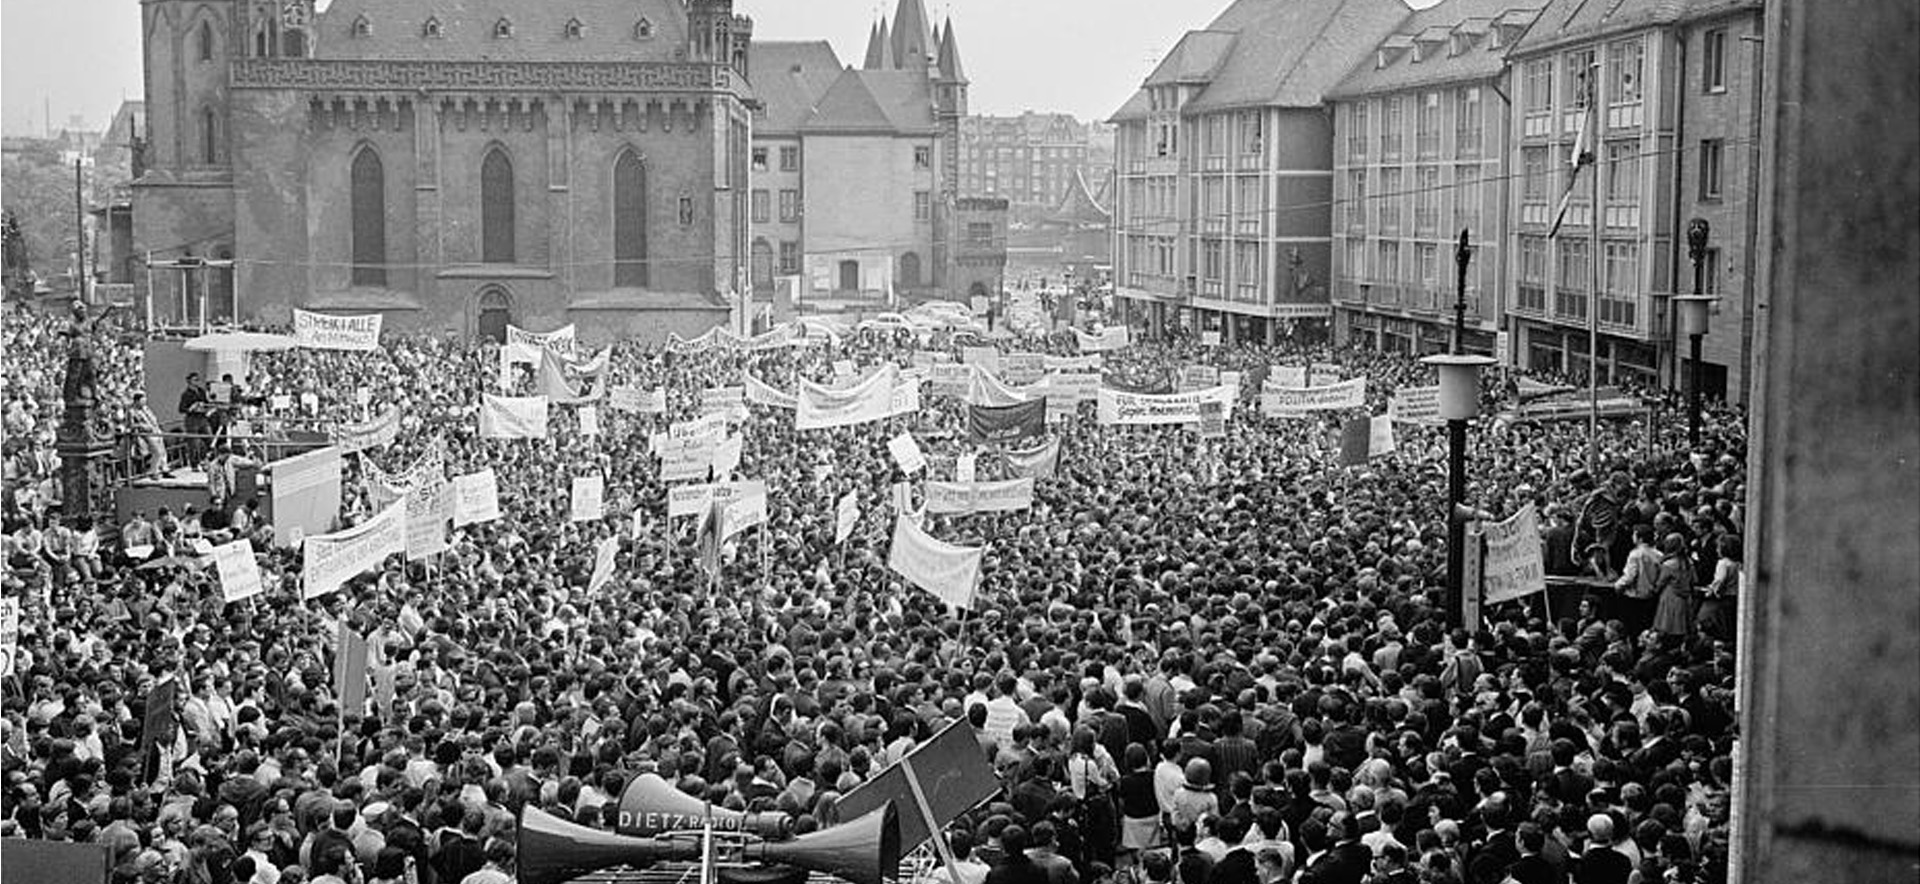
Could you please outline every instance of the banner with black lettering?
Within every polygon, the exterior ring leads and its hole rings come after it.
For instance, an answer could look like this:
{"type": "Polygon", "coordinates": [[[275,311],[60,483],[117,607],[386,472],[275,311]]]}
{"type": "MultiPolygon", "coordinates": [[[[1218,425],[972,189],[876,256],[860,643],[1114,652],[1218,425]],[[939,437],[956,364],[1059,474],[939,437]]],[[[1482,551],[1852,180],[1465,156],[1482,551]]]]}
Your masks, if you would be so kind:
{"type": "Polygon", "coordinates": [[[936,514],[964,514],[1006,512],[1031,509],[1034,499],[1034,479],[1020,478],[1015,480],[983,482],[952,482],[930,481],[925,483],[926,512],[936,514]]]}
{"type": "Polygon", "coordinates": [[[295,308],[293,312],[294,339],[297,346],[312,349],[355,351],[372,351],[378,349],[383,317],[379,314],[340,316],[311,312],[295,308]]]}
{"type": "Polygon", "coordinates": [[[1198,423],[1201,418],[1200,404],[1207,401],[1220,402],[1223,419],[1231,419],[1235,392],[1232,388],[1221,386],[1192,392],[1160,395],[1129,393],[1103,388],[1098,393],[1098,420],[1101,425],[1162,425],[1198,423]]]}
{"type": "Polygon", "coordinates": [[[1017,404],[1001,406],[968,405],[968,423],[969,439],[977,443],[994,444],[1009,444],[1044,436],[1046,431],[1046,398],[1042,397],[1017,404]]]}
{"type": "Polygon", "coordinates": [[[397,437],[400,421],[400,410],[395,406],[374,419],[363,422],[336,426],[330,433],[332,444],[344,453],[353,453],[391,444],[397,437]]]}

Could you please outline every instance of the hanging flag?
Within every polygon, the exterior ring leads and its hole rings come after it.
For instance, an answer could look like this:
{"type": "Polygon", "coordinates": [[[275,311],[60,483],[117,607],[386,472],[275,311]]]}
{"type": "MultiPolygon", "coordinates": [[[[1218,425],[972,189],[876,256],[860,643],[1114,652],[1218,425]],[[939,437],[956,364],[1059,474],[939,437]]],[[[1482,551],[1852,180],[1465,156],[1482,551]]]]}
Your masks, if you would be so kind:
{"type": "Polygon", "coordinates": [[[1396,448],[1391,415],[1354,418],[1343,423],[1341,442],[1341,466],[1364,466],[1370,458],[1392,453],[1396,448]]]}
{"type": "MultiPolygon", "coordinates": [[[[1592,68],[1583,77],[1584,87],[1575,139],[1569,155],[1567,181],[1558,205],[1555,217],[1548,234],[1550,240],[1556,237],[1570,208],[1581,168],[1595,163],[1595,150],[1590,141],[1594,114],[1592,68]]],[[[1597,206],[1591,209],[1598,212],[1597,206]]]]}
{"type": "Polygon", "coordinates": [[[612,577],[615,557],[619,547],[618,535],[612,535],[599,542],[596,547],[595,563],[588,585],[588,593],[597,593],[612,577]]]}
{"type": "Polygon", "coordinates": [[[837,505],[835,544],[842,544],[850,537],[859,519],[860,514],[856,492],[849,492],[840,499],[837,505]]]}
{"type": "Polygon", "coordinates": [[[701,566],[708,574],[717,576],[720,569],[720,560],[727,505],[717,494],[705,518],[701,521],[696,538],[696,546],[701,566]]]}
{"type": "Polygon", "coordinates": [[[968,438],[975,443],[1000,444],[1012,443],[1044,437],[1046,430],[1046,397],[1042,397],[1012,405],[992,406],[973,404],[968,406],[968,438]]]}
{"type": "Polygon", "coordinates": [[[352,629],[342,626],[334,663],[334,692],[344,713],[359,714],[365,706],[367,694],[368,646],[365,638],[352,629]]]}

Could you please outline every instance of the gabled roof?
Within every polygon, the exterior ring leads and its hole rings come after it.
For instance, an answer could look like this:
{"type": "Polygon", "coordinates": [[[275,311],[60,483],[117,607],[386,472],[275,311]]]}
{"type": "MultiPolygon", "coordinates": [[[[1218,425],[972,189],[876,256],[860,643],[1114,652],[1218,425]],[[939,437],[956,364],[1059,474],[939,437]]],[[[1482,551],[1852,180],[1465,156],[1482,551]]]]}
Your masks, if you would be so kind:
{"type": "Polygon", "coordinates": [[[1545,4],[1546,0],[1447,0],[1416,12],[1376,46],[1375,51],[1366,53],[1326,96],[1333,100],[1421,86],[1489,79],[1500,73],[1506,50],[1486,36],[1494,19],[1521,26],[1545,4]],[[1465,48],[1456,53],[1456,45],[1465,48]]]}
{"type": "Polygon", "coordinates": [[[783,135],[797,134],[800,125],[814,113],[817,103],[841,74],[843,67],[828,41],[755,41],[749,47],[749,68],[753,88],[766,110],[754,120],[754,134],[783,135]]]}
{"type": "Polygon", "coordinates": [[[1742,9],[1759,10],[1763,5],[1761,0],[1552,0],[1541,13],[1533,25],[1512,49],[1511,54],[1522,55],[1547,51],[1561,46],[1642,28],[1670,25],[1681,21],[1742,9]]]}
{"type": "Polygon", "coordinates": [[[1150,100],[1145,89],[1137,89],[1122,106],[1106,120],[1110,123],[1118,123],[1133,120],[1145,119],[1151,113],[1150,100]]]}
{"type": "Polygon", "coordinates": [[[315,16],[314,57],[326,59],[670,62],[686,48],[686,13],[679,0],[563,0],[559,2],[530,2],[526,0],[335,0],[315,16]],[[643,18],[650,22],[652,37],[637,40],[634,27],[643,18]],[[440,37],[423,36],[423,24],[431,18],[440,22],[440,37]],[[512,27],[511,37],[496,38],[494,25],[504,18],[512,27]],[[353,24],[363,16],[371,28],[368,36],[354,36],[353,24]],[[566,36],[567,22],[577,19],[583,26],[578,39],[566,36]]]}
{"type": "Polygon", "coordinates": [[[1183,109],[1183,113],[1249,106],[1318,107],[1325,92],[1337,85],[1357,57],[1371,49],[1412,13],[1402,0],[1237,0],[1206,28],[1210,31],[1238,31],[1238,36],[1211,83],[1183,109]]]}
{"type": "Polygon", "coordinates": [[[1187,32],[1146,78],[1143,85],[1152,86],[1204,83],[1210,81],[1228,54],[1238,34],[1230,31],[1197,30],[1187,32]]]}
{"type": "Polygon", "coordinates": [[[938,131],[933,116],[927,76],[924,71],[874,71],[845,68],[817,101],[813,112],[797,128],[804,133],[915,134],[933,134],[938,131]]]}

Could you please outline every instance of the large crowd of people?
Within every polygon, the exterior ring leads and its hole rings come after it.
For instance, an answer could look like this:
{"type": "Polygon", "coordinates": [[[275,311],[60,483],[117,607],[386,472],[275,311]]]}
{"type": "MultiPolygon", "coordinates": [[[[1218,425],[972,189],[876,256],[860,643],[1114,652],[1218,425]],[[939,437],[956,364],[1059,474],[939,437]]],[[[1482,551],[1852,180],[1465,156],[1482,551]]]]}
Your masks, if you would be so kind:
{"type": "MultiPolygon", "coordinates": [[[[300,349],[254,356],[239,419],[267,429],[302,420],[341,425],[398,405],[404,418],[397,441],[347,458],[341,525],[372,516],[371,467],[396,474],[435,448],[451,477],[491,467],[499,478],[502,518],[453,530],[447,552],[415,563],[398,556],[325,597],[301,601],[301,556],[256,513],[142,514],[138,557],[58,518],[59,323],[9,307],[5,319],[6,593],[23,611],[0,723],[0,830],[7,836],[105,845],[116,881],[252,884],[511,881],[517,811],[528,806],[607,830],[626,782],[651,772],[715,806],[786,813],[799,833],[839,825],[838,798],[950,723],[1012,716],[1011,732],[979,738],[1002,790],[947,831],[960,884],[1379,882],[1717,882],[1725,879],[1733,724],[1733,608],[1739,593],[1745,433],[1738,412],[1714,408],[1703,445],[1687,447],[1683,415],[1662,400],[1641,419],[1603,421],[1593,459],[1585,423],[1496,420],[1514,377],[1498,372],[1471,440],[1469,503],[1497,517],[1538,507],[1546,569],[1575,588],[1488,608],[1481,623],[1454,625],[1446,601],[1445,433],[1407,424],[1392,454],[1340,467],[1340,417],[1263,417],[1254,391],[1268,366],[1331,362],[1367,380],[1372,414],[1396,388],[1434,383],[1411,357],[1301,345],[1140,343],[1104,356],[1113,383],[1147,384],[1194,363],[1240,372],[1246,388],[1221,440],[1181,427],[1103,427],[1089,405],[1052,427],[1060,462],[1022,512],[923,518],[930,535],[986,550],[974,608],[958,613],[886,567],[896,483],[907,481],[885,443],[910,431],[944,480],[967,452],[964,401],[926,394],[920,412],[838,430],[796,431],[792,411],[749,405],[738,476],[767,483],[768,522],[735,538],[710,575],[696,548],[697,518],[671,519],[650,436],[699,413],[701,390],[754,378],[781,390],[929,352],[959,353],[949,332],[854,331],[834,344],[674,353],[630,342],[612,346],[607,384],[667,390],[666,415],[597,408],[599,433],[583,435],[576,408],[554,407],[549,439],[482,439],[476,425],[482,393],[498,391],[498,345],[390,334],[374,354],[300,349]],[[252,540],[266,593],[229,605],[194,541],[252,540]],[[340,709],[332,657],[346,629],[367,637],[373,689],[358,708],[340,709]],[[570,521],[569,478],[603,475],[607,516],[570,521]],[[589,592],[596,546],[620,538],[612,580],[589,592]],[[852,492],[863,512],[851,538],[836,544],[836,502],[852,492]],[[158,719],[147,701],[169,678],[178,686],[177,723],[158,719]]],[[[99,396],[119,432],[149,433],[138,409],[139,344],[103,336],[99,396]]],[[[1010,351],[1077,354],[1071,334],[964,341],[1010,351]]],[[[197,452],[203,461],[248,454],[239,436],[197,452]]],[[[1009,465],[989,451],[977,460],[981,479],[1006,478],[1009,465]]]]}

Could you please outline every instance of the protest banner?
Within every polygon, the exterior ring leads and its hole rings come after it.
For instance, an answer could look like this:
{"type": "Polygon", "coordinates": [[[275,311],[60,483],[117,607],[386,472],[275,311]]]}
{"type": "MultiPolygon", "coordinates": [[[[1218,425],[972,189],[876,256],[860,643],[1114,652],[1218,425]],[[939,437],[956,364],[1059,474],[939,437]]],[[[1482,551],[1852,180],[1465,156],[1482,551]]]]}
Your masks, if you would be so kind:
{"type": "Polygon", "coordinates": [[[645,414],[661,414],[666,412],[666,397],[664,389],[647,389],[631,386],[612,387],[608,396],[608,406],[609,410],[624,411],[645,414]]]}
{"type": "Polygon", "coordinates": [[[1181,372],[1176,392],[1187,392],[1221,386],[1218,368],[1213,366],[1203,365],[1187,365],[1181,372]]]}
{"type": "Polygon", "coordinates": [[[515,361],[536,362],[541,351],[551,349],[565,355],[571,355],[575,349],[576,328],[571,323],[553,331],[544,333],[531,332],[509,324],[507,328],[507,346],[513,348],[518,354],[528,356],[515,361]]]}
{"type": "Polygon", "coordinates": [[[738,469],[743,455],[743,437],[736,435],[727,437],[714,447],[712,458],[712,469],[716,478],[725,477],[738,469]]]}
{"type": "Polygon", "coordinates": [[[813,430],[856,425],[880,420],[893,415],[897,407],[908,404],[918,407],[918,391],[916,386],[898,384],[899,369],[889,363],[861,382],[845,389],[836,390],[803,380],[798,396],[795,424],[797,430],[813,430]],[[905,391],[896,399],[896,386],[905,391]]]}
{"type": "Polygon", "coordinates": [[[707,479],[713,463],[714,453],[717,443],[695,440],[671,440],[663,444],[658,452],[661,459],[660,476],[663,482],[700,481],[707,479]]]}
{"type": "Polygon", "coordinates": [[[718,482],[679,486],[668,488],[668,519],[705,514],[717,500],[730,507],[746,498],[749,482],[718,482]]]}
{"type": "Polygon", "coordinates": [[[1395,423],[1422,425],[1438,425],[1442,423],[1439,412],[1440,402],[1440,389],[1437,385],[1424,387],[1403,387],[1395,390],[1389,400],[1389,417],[1395,423]]]}
{"type": "Polygon", "coordinates": [[[408,561],[416,561],[448,549],[446,528],[452,505],[452,494],[444,475],[444,447],[437,441],[425,456],[410,470],[406,480],[407,491],[405,498],[407,527],[406,552],[408,561]]]}
{"type": "Polygon", "coordinates": [[[339,316],[312,312],[294,308],[293,313],[293,336],[297,346],[312,349],[356,351],[378,350],[383,318],[381,314],[339,316]]]}
{"type": "Polygon", "coordinates": [[[1221,345],[1222,335],[1219,331],[1202,331],[1199,336],[1201,345],[1209,347],[1217,347],[1221,345]]]}
{"type": "Polygon", "coordinates": [[[225,603],[234,603],[261,594],[264,590],[255,555],[250,541],[244,538],[213,547],[213,556],[225,603]]]}
{"type": "Polygon", "coordinates": [[[835,544],[843,544],[851,536],[860,516],[857,493],[849,492],[838,500],[836,508],[836,523],[835,544]]]}
{"type": "Polygon", "coordinates": [[[925,467],[927,463],[925,456],[917,442],[911,434],[903,432],[889,441],[888,448],[903,473],[911,474],[925,467]]]}
{"type": "Polygon", "coordinates": [[[1546,590],[1542,546],[1534,505],[1530,504],[1505,521],[1483,523],[1482,530],[1486,542],[1483,563],[1484,604],[1490,605],[1521,598],[1546,590]]]}
{"type": "Polygon", "coordinates": [[[330,433],[331,444],[343,453],[355,453],[377,447],[382,447],[392,444],[397,437],[400,425],[400,410],[394,406],[375,418],[364,422],[336,426],[330,433]]]}
{"type": "Polygon", "coordinates": [[[477,472],[457,477],[452,481],[454,501],[452,519],[454,527],[493,521],[500,517],[497,476],[492,468],[486,468],[477,472]]]}
{"type": "Polygon", "coordinates": [[[0,599],[0,677],[11,676],[17,667],[18,651],[20,631],[20,598],[8,596],[0,599]]]}
{"type": "Polygon", "coordinates": [[[958,546],[940,541],[923,531],[915,521],[903,515],[897,518],[889,550],[888,567],[919,588],[930,593],[952,607],[963,609],[970,607],[978,582],[983,548],[958,546]]]}
{"type": "Polygon", "coordinates": [[[745,374],[743,378],[745,401],[770,407],[791,410],[797,408],[797,397],[793,394],[784,392],[765,383],[750,374],[745,374]]]}
{"type": "Polygon", "coordinates": [[[1056,438],[1036,448],[1022,451],[1005,451],[1004,455],[1013,474],[1018,477],[1031,478],[1052,478],[1057,470],[1060,441],[1056,438]]]}
{"type": "Polygon", "coordinates": [[[1045,370],[1049,372],[1092,372],[1097,374],[1104,366],[1104,358],[1099,352],[1077,356],[1065,357],[1048,355],[1043,358],[1045,370]]]}
{"type": "Polygon", "coordinates": [[[999,374],[1006,383],[1016,385],[1032,384],[1040,380],[1046,371],[1045,358],[1041,353],[1010,353],[1001,356],[999,374]]]}
{"type": "Polygon", "coordinates": [[[1080,351],[1084,353],[1104,352],[1124,349],[1131,344],[1129,329],[1124,326],[1110,326],[1097,334],[1092,334],[1076,328],[1072,330],[1080,351]]]}
{"type": "Polygon", "coordinates": [[[767,485],[764,481],[754,480],[729,483],[724,512],[721,538],[723,542],[750,528],[766,523],[768,516],[767,485]]]}
{"type": "Polygon", "coordinates": [[[1364,466],[1371,458],[1392,453],[1395,446],[1391,419],[1386,416],[1359,417],[1348,420],[1342,425],[1341,454],[1341,466],[1364,466]]]}
{"type": "Polygon", "coordinates": [[[336,591],[353,576],[378,567],[388,555],[404,553],[406,541],[405,504],[396,502],[358,526],[333,533],[305,536],[302,557],[303,600],[323,596],[336,591]]]}
{"type": "Polygon", "coordinates": [[[1000,407],[968,405],[968,438],[973,442],[985,444],[1007,444],[1044,436],[1047,412],[1046,399],[1042,398],[1000,407]]]}
{"type": "Polygon", "coordinates": [[[968,346],[962,348],[961,362],[965,365],[974,366],[988,371],[997,373],[1000,366],[1000,354],[995,348],[986,346],[968,346]]]}
{"type": "Polygon", "coordinates": [[[1160,425],[1194,423],[1200,419],[1200,403],[1206,401],[1221,402],[1223,419],[1231,419],[1234,391],[1223,386],[1185,393],[1163,394],[1128,393],[1103,387],[1098,392],[1098,420],[1101,425],[1160,425]]]}
{"type": "Polygon", "coordinates": [[[1311,387],[1329,386],[1338,383],[1341,379],[1342,367],[1336,363],[1312,362],[1308,372],[1308,381],[1306,386],[1311,387]]]}
{"type": "Polygon", "coordinates": [[[601,431],[598,412],[596,406],[583,406],[577,409],[576,415],[579,425],[579,431],[582,436],[592,437],[600,435],[601,431]]]}
{"type": "Polygon", "coordinates": [[[969,452],[958,456],[955,460],[955,482],[970,483],[976,481],[977,475],[977,454],[969,452]]]}
{"type": "Polygon", "coordinates": [[[1284,365],[1271,366],[1263,387],[1281,389],[1300,389],[1308,386],[1308,379],[1307,370],[1304,366],[1284,365]]]}
{"type": "Polygon", "coordinates": [[[604,478],[599,474],[572,477],[570,498],[571,502],[569,520],[573,522],[594,521],[604,517],[604,478]]]}
{"type": "Polygon", "coordinates": [[[504,397],[485,394],[480,412],[479,431],[482,438],[513,439],[544,439],[548,437],[549,402],[545,396],[521,397],[504,397]]]}
{"type": "Polygon", "coordinates": [[[1064,371],[1050,374],[1047,379],[1046,395],[1051,399],[1059,399],[1070,405],[1076,405],[1081,402],[1095,400],[1102,383],[1100,374],[1091,372],[1064,371]]]}
{"type": "Polygon", "coordinates": [[[935,514],[968,514],[1019,511],[1031,508],[1034,500],[1034,480],[1030,478],[1019,478],[1014,480],[983,482],[951,482],[929,481],[925,484],[926,511],[935,514]]]}
{"type": "Polygon", "coordinates": [[[1362,377],[1326,386],[1296,389],[1276,388],[1265,388],[1260,395],[1261,412],[1269,416],[1297,416],[1316,411],[1331,411],[1365,406],[1366,379],[1362,377]]]}
{"type": "Polygon", "coordinates": [[[1226,434],[1223,404],[1217,401],[1204,401],[1200,403],[1198,429],[1200,438],[1205,439],[1224,438],[1226,434]]]}
{"type": "Polygon", "coordinates": [[[317,534],[331,526],[339,514],[342,486],[342,452],[333,446],[297,455],[269,464],[265,469],[271,484],[271,508],[275,545],[284,547],[298,545],[295,536],[317,534]]]}
{"type": "Polygon", "coordinates": [[[969,364],[937,363],[929,366],[930,390],[935,396],[950,396],[956,398],[966,398],[971,388],[974,370],[969,364]]]}

